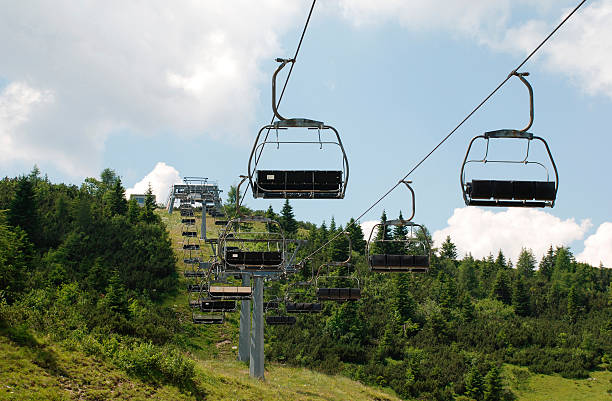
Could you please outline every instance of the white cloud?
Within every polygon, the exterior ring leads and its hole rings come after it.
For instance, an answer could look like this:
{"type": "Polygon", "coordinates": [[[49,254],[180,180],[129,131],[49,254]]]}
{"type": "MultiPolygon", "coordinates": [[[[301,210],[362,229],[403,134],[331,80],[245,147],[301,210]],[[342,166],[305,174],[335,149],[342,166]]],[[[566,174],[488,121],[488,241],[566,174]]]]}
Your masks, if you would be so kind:
{"type": "Polygon", "coordinates": [[[595,266],[599,266],[601,262],[605,267],[612,267],[612,222],[605,222],[600,225],[595,234],[588,237],[584,242],[585,246],[584,251],[576,256],[577,260],[585,262],[595,266]]]}
{"type": "Polygon", "coordinates": [[[229,141],[241,140],[247,134],[246,129],[253,120],[259,95],[257,86],[268,79],[269,71],[260,71],[261,60],[287,55],[287,51],[280,48],[278,36],[302,18],[306,5],[299,2],[277,0],[217,2],[171,2],[159,0],[144,2],[126,2],[115,0],[99,2],[77,2],[60,0],[53,2],[11,2],[4,4],[0,18],[0,53],[4,54],[0,76],[14,83],[26,81],[35,88],[46,88],[55,95],[53,107],[29,114],[27,124],[20,124],[17,136],[25,137],[18,142],[21,159],[40,161],[36,145],[40,141],[48,151],[47,158],[68,174],[80,176],[99,171],[105,140],[112,132],[129,131],[145,135],[170,132],[182,135],[206,135],[229,141]]]}
{"type": "MultiPolygon", "coordinates": [[[[612,22],[612,2],[603,0],[591,3],[576,13],[546,46],[541,50],[545,57],[545,65],[551,70],[567,75],[588,93],[593,94],[602,94],[612,97],[612,22]]],[[[504,40],[496,46],[508,49],[526,52],[534,48],[536,44],[540,42],[551,29],[551,25],[537,20],[532,20],[517,28],[512,29],[507,32],[504,40]]],[[[564,16],[570,11],[566,9],[564,16]]]]}
{"type": "MultiPolygon", "coordinates": [[[[535,48],[546,36],[573,8],[559,9],[572,4],[568,2],[533,0],[512,1],[462,0],[449,2],[442,0],[420,0],[408,2],[396,0],[338,0],[340,13],[355,25],[359,26],[395,22],[412,31],[445,31],[463,38],[473,39],[498,51],[526,54],[535,48]],[[533,15],[531,19],[517,26],[512,26],[513,14],[518,14],[522,15],[533,15]]],[[[612,97],[612,15],[612,1],[600,0],[587,3],[563,26],[538,54],[550,70],[566,75],[589,94],[602,94],[612,97]]]]}
{"type": "Polygon", "coordinates": [[[582,220],[579,224],[573,219],[563,220],[544,211],[532,209],[509,209],[505,211],[494,212],[478,208],[456,208],[448,221],[448,227],[433,233],[433,238],[438,248],[449,235],[458,248],[460,255],[470,252],[476,258],[487,257],[490,253],[496,254],[499,249],[503,249],[504,254],[515,262],[523,247],[531,249],[536,257],[540,257],[552,246],[568,245],[573,241],[583,239],[586,232],[591,226],[590,220],[582,220]]]}
{"type": "Polygon", "coordinates": [[[163,162],[158,162],[152,171],[145,176],[142,180],[136,183],[133,187],[126,190],[126,195],[128,199],[131,194],[144,194],[150,185],[153,193],[156,197],[157,203],[164,203],[168,197],[171,185],[182,182],[179,172],[173,167],[168,165],[163,162]]]}
{"type": "Polygon", "coordinates": [[[339,6],[343,16],[358,26],[384,23],[388,20],[396,21],[403,26],[413,30],[432,30],[441,29],[473,34],[481,30],[486,26],[492,27],[503,23],[508,16],[511,2],[507,0],[490,1],[486,0],[459,0],[450,2],[443,0],[420,0],[408,2],[397,0],[376,1],[364,0],[339,0],[339,6]]]}
{"type": "Polygon", "coordinates": [[[39,90],[30,86],[24,82],[13,82],[4,88],[0,93],[0,160],[7,162],[14,160],[19,160],[33,156],[43,159],[48,155],[41,143],[26,135],[23,135],[22,128],[29,120],[33,111],[42,108],[46,104],[53,102],[53,94],[49,91],[39,90]]]}
{"type": "MultiPolygon", "coordinates": [[[[375,220],[368,220],[370,221],[365,221],[360,223],[360,226],[362,230],[364,235],[364,239],[367,241],[374,226],[380,222],[381,221],[375,220]]],[[[372,233],[372,238],[376,237],[377,231],[377,230],[372,233]]]]}

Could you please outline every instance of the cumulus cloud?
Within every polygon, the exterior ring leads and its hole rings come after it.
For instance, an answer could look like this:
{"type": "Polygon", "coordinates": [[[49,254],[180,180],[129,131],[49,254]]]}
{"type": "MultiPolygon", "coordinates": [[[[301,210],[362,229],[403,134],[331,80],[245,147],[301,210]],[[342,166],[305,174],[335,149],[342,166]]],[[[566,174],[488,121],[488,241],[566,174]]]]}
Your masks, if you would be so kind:
{"type": "Polygon", "coordinates": [[[600,263],[607,267],[612,267],[612,222],[605,222],[600,225],[595,234],[588,237],[584,242],[585,246],[584,251],[576,256],[577,260],[585,262],[598,267],[600,263]]]}
{"type": "Polygon", "coordinates": [[[174,184],[182,182],[179,172],[174,167],[170,166],[163,162],[158,162],[152,171],[145,176],[142,180],[138,182],[132,187],[126,190],[126,195],[129,199],[130,194],[144,194],[150,185],[153,193],[156,197],[157,203],[164,203],[167,199],[169,194],[170,186],[174,184]]]}
{"type": "MultiPolygon", "coordinates": [[[[365,221],[360,223],[360,226],[362,230],[364,235],[364,239],[367,241],[374,226],[380,222],[377,220],[368,220],[370,221],[365,221]]],[[[374,231],[376,232],[372,233],[372,238],[374,238],[378,231],[374,231]]]]}
{"type": "MultiPolygon", "coordinates": [[[[551,70],[567,75],[588,93],[593,94],[602,94],[612,97],[612,26],[610,22],[612,18],[612,2],[600,0],[590,4],[575,14],[572,18],[557,34],[553,40],[542,49],[546,65],[551,70]]],[[[537,20],[532,20],[516,28],[508,30],[503,41],[493,45],[502,48],[526,52],[531,50],[551,29],[550,25],[537,20]]]]}
{"type": "Polygon", "coordinates": [[[4,88],[0,93],[0,159],[5,162],[22,159],[26,157],[31,153],[38,158],[46,159],[48,153],[43,151],[44,147],[38,142],[21,132],[22,127],[29,121],[32,113],[48,104],[53,102],[53,94],[47,90],[41,90],[34,88],[23,82],[13,82],[4,88]]]}
{"type": "MultiPolygon", "coordinates": [[[[278,37],[303,16],[306,5],[299,2],[277,0],[218,2],[170,2],[159,0],[126,3],[118,0],[76,3],[66,0],[52,2],[11,2],[5,4],[0,15],[0,53],[11,56],[3,58],[0,76],[16,85],[24,80],[34,88],[44,88],[54,95],[53,107],[27,112],[28,122],[11,127],[10,138],[20,137],[18,158],[39,162],[38,142],[43,143],[52,161],[65,172],[74,176],[98,171],[105,141],[111,133],[128,131],[143,134],[172,132],[181,135],[206,135],[229,141],[238,141],[246,135],[246,129],[253,120],[259,94],[256,86],[270,75],[260,70],[260,61],[286,54],[280,47],[278,37]]],[[[3,142],[9,135],[3,134],[3,142]]]]}
{"type": "Polygon", "coordinates": [[[592,226],[590,220],[582,220],[579,224],[573,219],[563,220],[544,211],[532,209],[509,209],[505,211],[494,212],[478,208],[456,208],[448,221],[448,227],[434,232],[433,237],[435,244],[439,247],[448,235],[458,248],[460,255],[470,252],[476,258],[486,257],[491,253],[495,255],[500,248],[506,256],[516,262],[522,248],[530,248],[539,259],[551,246],[566,246],[573,241],[583,239],[587,230],[592,226]]]}

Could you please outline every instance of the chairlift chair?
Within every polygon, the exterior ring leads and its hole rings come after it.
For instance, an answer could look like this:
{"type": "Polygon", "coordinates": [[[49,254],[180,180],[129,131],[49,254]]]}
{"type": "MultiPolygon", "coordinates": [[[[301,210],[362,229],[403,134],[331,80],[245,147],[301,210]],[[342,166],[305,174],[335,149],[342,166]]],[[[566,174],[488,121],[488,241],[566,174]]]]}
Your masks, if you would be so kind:
{"type": "Polygon", "coordinates": [[[411,221],[415,214],[415,196],[414,191],[410,185],[410,181],[400,181],[410,190],[412,201],[412,215],[407,219],[402,219],[390,220],[376,224],[371,231],[366,246],[366,255],[371,271],[376,272],[400,272],[423,273],[428,272],[430,265],[430,258],[431,250],[425,238],[418,239],[418,229],[423,235],[425,232],[424,226],[411,221]],[[383,230],[383,234],[388,226],[399,226],[408,227],[409,231],[405,239],[377,239],[373,238],[374,234],[377,230],[383,230]],[[385,247],[393,244],[397,244],[402,245],[406,250],[406,254],[398,253],[386,250],[385,247]],[[382,247],[382,253],[374,253],[377,244],[382,247]],[[418,252],[413,251],[416,247],[418,252]]]}
{"type": "Polygon", "coordinates": [[[328,262],[321,265],[317,271],[315,278],[315,283],[317,298],[321,301],[352,301],[361,299],[361,290],[358,278],[350,275],[349,270],[351,265],[350,263],[352,251],[352,243],[349,235],[347,231],[343,232],[349,242],[348,256],[346,260],[338,262],[328,262]],[[330,269],[337,266],[339,269],[346,268],[347,272],[343,275],[334,275],[330,273],[330,269]],[[348,286],[339,286],[337,282],[348,283],[348,286]],[[326,274],[321,275],[322,271],[326,274]]]}
{"type": "Polygon", "coordinates": [[[311,294],[313,287],[313,282],[297,282],[290,285],[286,295],[284,304],[286,312],[289,314],[300,313],[320,313],[322,310],[322,304],[319,302],[313,302],[314,294],[311,294]]]}
{"type": "Polygon", "coordinates": [[[530,105],[530,119],[527,126],[521,130],[509,129],[504,129],[486,132],[482,135],[474,137],[470,142],[461,168],[460,179],[464,201],[467,206],[512,207],[554,207],[557,193],[559,180],[557,168],[547,142],[543,138],[526,131],[532,126],[534,117],[533,94],[533,89],[525,78],[529,73],[519,73],[515,71],[511,75],[518,77],[528,89],[530,105]],[[534,165],[542,167],[545,172],[545,180],[541,181],[476,179],[466,180],[466,166],[471,163],[479,163],[483,164],[491,163],[534,165]],[[489,141],[499,139],[518,139],[527,141],[526,153],[524,159],[510,160],[494,160],[488,158],[489,141]],[[533,140],[541,142],[545,148],[554,173],[554,180],[550,178],[549,171],[544,162],[529,160],[530,145],[533,140]],[[470,151],[476,140],[486,140],[485,156],[481,159],[469,159],[470,151]]]}
{"type": "Polygon", "coordinates": [[[242,180],[238,186],[236,203],[237,207],[237,216],[229,221],[219,236],[219,257],[227,271],[282,272],[285,262],[285,239],[281,225],[275,220],[258,216],[245,216],[241,214],[239,202],[240,187],[248,177],[242,175],[242,180]],[[252,231],[241,230],[244,224],[251,224],[255,227],[252,231]],[[274,232],[268,228],[272,226],[277,227],[274,232]]]}
{"type": "Polygon", "coordinates": [[[348,160],[338,132],[335,128],[322,122],[308,119],[298,118],[287,119],[280,115],[277,109],[276,90],[276,76],[289,63],[295,63],[292,59],[288,60],[279,58],[275,60],[280,63],[273,75],[272,82],[272,106],[274,115],[278,120],[261,128],[252,149],[248,164],[248,178],[255,198],[274,199],[340,199],[344,198],[349,175],[349,169],[348,160]],[[282,144],[318,144],[322,150],[323,145],[338,146],[342,155],[341,170],[269,170],[259,168],[260,158],[266,145],[275,146],[279,149],[282,144]],[[279,140],[277,131],[293,129],[291,128],[302,128],[318,131],[318,140],[301,141],[295,140],[279,140]],[[321,132],[331,131],[336,139],[321,141],[321,132]],[[276,132],[276,140],[269,139],[270,129],[276,132]],[[265,130],[267,132],[262,140],[262,134],[265,130]]]}

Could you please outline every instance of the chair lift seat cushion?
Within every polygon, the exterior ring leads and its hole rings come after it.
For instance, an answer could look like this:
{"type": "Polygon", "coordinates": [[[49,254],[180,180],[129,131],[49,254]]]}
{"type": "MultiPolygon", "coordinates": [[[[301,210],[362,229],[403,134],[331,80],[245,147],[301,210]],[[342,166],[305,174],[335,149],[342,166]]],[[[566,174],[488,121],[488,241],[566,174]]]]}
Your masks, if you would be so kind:
{"type": "Polygon", "coordinates": [[[256,190],[265,191],[340,191],[342,184],[342,171],[316,170],[258,170],[256,180],[256,190]]]}
{"type": "Polygon", "coordinates": [[[318,298],[322,299],[337,300],[355,300],[360,299],[361,295],[360,288],[317,288],[317,294],[318,298]]]}
{"type": "Polygon", "coordinates": [[[201,310],[206,312],[219,311],[232,311],[236,309],[236,301],[232,300],[202,300],[200,304],[201,310]]]}
{"type": "Polygon", "coordinates": [[[495,199],[510,200],[514,199],[519,200],[545,200],[552,201],[556,199],[555,182],[549,181],[514,181],[492,180],[474,180],[467,185],[467,192],[472,199],[495,199]]]}
{"type": "Polygon", "coordinates": [[[266,316],[266,324],[271,325],[292,325],[296,323],[296,318],[293,316],[284,316],[280,315],[282,316],[266,316]]]}
{"type": "Polygon", "coordinates": [[[319,303],[307,303],[287,302],[285,305],[287,313],[314,313],[322,311],[322,305],[319,303]]]}
{"type": "Polygon", "coordinates": [[[416,267],[423,268],[428,268],[430,264],[429,255],[394,255],[374,254],[370,256],[370,266],[374,269],[403,270],[416,267]]]}
{"type": "Polygon", "coordinates": [[[282,253],[275,251],[243,251],[234,250],[226,252],[226,261],[231,264],[237,265],[256,266],[279,266],[282,262],[282,253]]]}

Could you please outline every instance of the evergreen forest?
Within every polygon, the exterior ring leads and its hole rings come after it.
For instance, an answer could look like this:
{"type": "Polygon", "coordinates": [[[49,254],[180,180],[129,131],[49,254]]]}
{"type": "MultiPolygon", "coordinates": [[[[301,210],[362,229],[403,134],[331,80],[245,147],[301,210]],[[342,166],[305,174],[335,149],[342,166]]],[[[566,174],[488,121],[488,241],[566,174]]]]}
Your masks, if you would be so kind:
{"type": "MultiPolygon", "coordinates": [[[[266,284],[266,297],[283,296],[296,282],[308,282],[319,267],[327,262],[351,259],[351,266],[331,266],[324,272],[330,281],[347,275],[360,285],[362,297],[354,302],[325,302],[322,313],[299,315],[294,326],[270,326],[265,329],[266,362],[311,369],[331,375],[342,375],[370,386],[389,388],[404,400],[511,400],[517,397],[503,381],[509,366],[527,368],[529,372],[582,380],[597,370],[612,370],[612,276],[609,268],[577,262],[569,248],[552,246],[540,261],[526,248],[517,260],[509,260],[501,250],[492,250],[488,257],[481,259],[459,254],[450,237],[437,249],[426,229],[418,234],[432,249],[431,269],[423,274],[370,272],[366,256],[366,236],[354,221],[337,222],[331,216],[321,225],[296,220],[288,200],[281,210],[244,210],[278,220],[287,237],[309,241],[298,253],[298,261],[341,232],[333,242],[300,266],[299,272],[266,284]]],[[[35,167],[29,175],[0,180],[0,335],[16,345],[36,348],[40,338],[94,357],[148,383],[172,385],[200,400],[207,397],[197,378],[199,368],[193,360],[221,334],[235,340],[238,320],[231,318],[220,327],[194,326],[185,299],[186,282],[181,273],[169,226],[161,218],[167,212],[156,205],[150,189],[144,207],[127,200],[121,178],[112,169],[105,169],[98,178],[87,178],[80,186],[52,183],[35,167]]],[[[378,239],[403,239],[407,234],[403,227],[376,233],[378,239]]],[[[52,371],[53,363],[41,349],[34,354],[35,363],[52,371]]],[[[401,218],[401,211],[385,211],[380,220],[401,218]]],[[[227,210],[232,211],[236,188],[228,192],[227,210]]],[[[299,296],[315,296],[307,288],[299,296]]]]}

